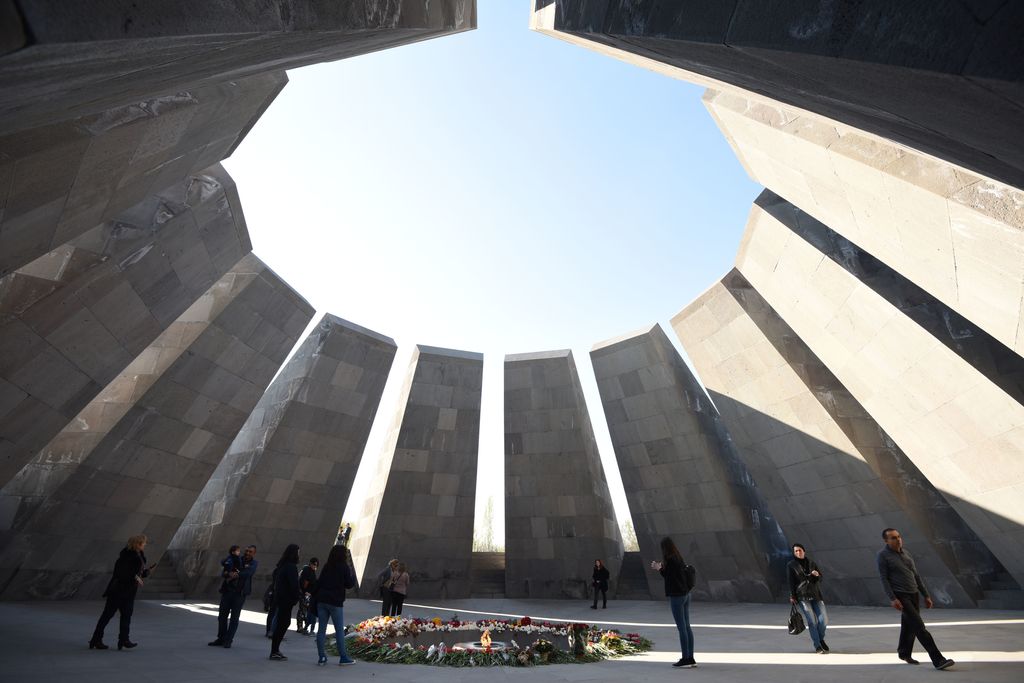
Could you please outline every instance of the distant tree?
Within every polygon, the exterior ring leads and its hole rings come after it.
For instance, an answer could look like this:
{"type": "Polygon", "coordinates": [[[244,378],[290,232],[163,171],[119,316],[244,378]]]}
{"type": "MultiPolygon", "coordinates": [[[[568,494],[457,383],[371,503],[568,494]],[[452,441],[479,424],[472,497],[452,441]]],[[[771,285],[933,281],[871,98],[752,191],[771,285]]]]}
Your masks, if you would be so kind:
{"type": "Polygon", "coordinates": [[[474,546],[473,550],[476,552],[496,552],[500,550],[496,545],[494,539],[494,497],[492,495],[488,497],[485,507],[482,524],[478,528],[474,537],[474,546]]]}
{"type": "Polygon", "coordinates": [[[631,521],[627,519],[623,523],[621,528],[624,550],[628,552],[639,551],[639,547],[636,533],[631,521]]]}

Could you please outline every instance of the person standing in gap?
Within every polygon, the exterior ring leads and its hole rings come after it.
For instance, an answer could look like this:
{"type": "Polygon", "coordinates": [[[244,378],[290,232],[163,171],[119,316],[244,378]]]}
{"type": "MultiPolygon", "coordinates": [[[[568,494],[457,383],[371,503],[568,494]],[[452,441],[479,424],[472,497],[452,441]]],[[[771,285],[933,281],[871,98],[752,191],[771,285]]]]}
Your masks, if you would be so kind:
{"type": "Polygon", "coordinates": [[[594,593],[594,599],[592,609],[597,609],[598,593],[601,593],[603,600],[602,608],[607,608],[607,593],[610,576],[608,569],[603,564],[602,560],[596,559],[592,575],[592,585],[594,593]]]}
{"type": "Polygon", "coordinates": [[[407,594],[410,581],[410,576],[404,563],[399,563],[394,572],[391,583],[391,601],[389,614],[392,616],[401,616],[402,612],[403,604],[407,594]]]}
{"type": "Polygon", "coordinates": [[[943,656],[926,627],[920,613],[920,596],[924,597],[926,608],[933,608],[933,602],[917,570],[913,559],[903,546],[903,541],[898,529],[888,528],[881,533],[886,545],[877,555],[877,566],[883,588],[893,608],[901,611],[901,627],[897,650],[898,657],[908,664],[920,664],[911,656],[915,637],[927,651],[936,669],[944,670],[953,666],[956,662],[943,656]]]}
{"type": "Polygon", "coordinates": [[[694,638],[690,622],[689,612],[690,600],[692,568],[689,572],[683,557],[671,538],[665,536],[660,543],[663,556],[663,562],[652,561],[649,565],[663,576],[666,595],[669,599],[671,611],[679,634],[682,657],[672,666],[678,668],[695,668],[697,664],[694,658],[694,638]]]}
{"type": "Polygon", "coordinates": [[[381,616],[389,616],[391,612],[391,592],[394,575],[397,570],[399,563],[397,559],[392,559],[384,569],[377,574],[378,588],[382,603],[381,616]]]}
{"type": "Polygon", "coordinates": [[[787,565],[787,572],[791,604],[797,605],[803,614],[816,654],[826,654],[831,651],[824,639],[828,621],[827,613],[821,591],[821,571],[813,560],[807,556],[804,546],[798,542],[792,545],[793,558],[787,565]]]}

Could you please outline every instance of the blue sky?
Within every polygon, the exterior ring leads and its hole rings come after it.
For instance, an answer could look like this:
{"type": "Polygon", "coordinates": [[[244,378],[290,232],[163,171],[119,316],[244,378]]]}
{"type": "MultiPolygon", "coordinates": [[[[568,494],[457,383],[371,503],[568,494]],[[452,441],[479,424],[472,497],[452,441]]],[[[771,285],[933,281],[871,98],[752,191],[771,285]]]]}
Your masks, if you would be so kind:
{"type": "MultiPolygon", "coordinates": [[[[396,406],[397,389],[416,343],[485,353],[478,514],[490,493],[502,513],[502,365],[504,354],[572,348],[583,382],[606,470],[615,464],[587,354],[594,343],[660,322],[674,340],[667,320],[731,268],[749,208],[761,188],[749,180],[701,102],[702,88],[662,76],[528,30],[530,0],[478,0],[478,30],[288,73],[291,81],[226,165],[238,185],[255,252],[317,308],[316,320],[326,311],[393,337],[400,348],[346,515],[352,518],[396,406]]],[[[617,473],[607,472],[620,517],[628,514],[617,473]]]]}

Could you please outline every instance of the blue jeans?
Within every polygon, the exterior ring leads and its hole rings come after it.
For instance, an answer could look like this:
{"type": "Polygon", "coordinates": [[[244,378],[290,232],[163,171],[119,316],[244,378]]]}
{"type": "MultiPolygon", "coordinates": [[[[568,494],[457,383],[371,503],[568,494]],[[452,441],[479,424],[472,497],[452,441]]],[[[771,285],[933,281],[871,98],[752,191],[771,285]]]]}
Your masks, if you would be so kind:
{"type": "Polygon", "coordinates": [[[678,629],[682,656],[683,658],[692,659],[694,656],[694,638],[689,617],[690,595],[688,594],[684,596],[670,596],[669,599],[671,612],[678,629]]]}
{"type": "Polygon", "coordinates": [[[336,633],[336,639],[340,657],[339,662],[349,662],[353,661],[347,654],[345,642],[343,615],[343,607],[339,605],[333,605],[322,603],[317,603],[317,615],[319,624],[316,639],[318,654],[321,659],[326,659],[325,645],[328,616],[333,623],[336,633]]]}
{"type": "Polygon", "coordinates": [[[827,612],[824,603],[819,600],[810,599],[812,600],[802,599],[797,602],[803,615],[813,644],[816,650],[821,648],[821,644],[824,639],[828,621],[827,612]]]}

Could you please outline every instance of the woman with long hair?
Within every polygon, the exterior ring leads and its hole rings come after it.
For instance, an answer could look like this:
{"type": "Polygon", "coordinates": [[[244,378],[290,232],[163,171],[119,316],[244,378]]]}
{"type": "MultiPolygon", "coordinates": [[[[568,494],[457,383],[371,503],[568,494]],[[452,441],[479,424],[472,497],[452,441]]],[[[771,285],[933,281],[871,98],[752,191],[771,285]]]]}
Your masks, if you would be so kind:
{"type": "Polygon", "coordinates": [[[663,556],[662,562],[652,561],[650,566],[663,576],[666,595],[669,599],[671,612],[678,629],[682,656],[672,667],[680,667],[693,668],[697,666],[694,657],[694,638],[689,618],[690,588],[686,573],[686,564],[679,550],[671,538],[666,537],[661,540],[660,546],[663,556]]]}
{"type": "Polygon", "coordinates": [[[327,663],[325,648],[326,631],[328,617],[334,623],[337,645],[339,652],[339,667],[356,663],[347,654],[345,645],[343,611],[346,589],[354,587],[355,583],[346,546],[336,545],[331,550],[321,572],[314,596],[317,608],[318,627],[316,641],[319,658],[318,663],[321,667],[327,663]]]}
{"type": "Polygon", "coordinates": [[[291,623],[292,610],[298,602],[300,595],[298,576],[299,548],[298,544],[288,544],[275,568],[274,597],[275,606],[274,629],[272,635],[272,644],[269,659],[281,661],[288,659],[280,651],[280,645],[291,623]]]}
{"type": "Polygon", "coordinates": [[[117,649],[132,649],[138,644],[130,641],[130,624],[134,606],[134,601],[139,587],[143,585],[143,580],[148,577],[155,564],[147,566],[144,549],[148,541],[147,535],[139,534],[129,538],[115,563],[112,576],[103,594],[106,602],[89,644],[90,649],[110,649],[103,642],[103,635],[106,626],[116,612],[120,612],[118,643],[117,649]]]}
{"type": "Polygon", "coordinates": [[[400,616],[402,613],[403,604],[407,594],[410,581],[410,576],[404,563],[399,562],[397,567],[393,576],[390,592],[390,616],[400,616]]]}
{"type": "Polygon", "coordinates": [[[803,614],[815,652],[819,654],[826,654],[831,651],[824,639],[828,618],[821,591],[821,573],[819,567],[807,554],[803,544],[793,543],[792,550],[794,558],[787,564],[787,571],[791,604],[797,605],[803,614]]]}
{"type": "Polygon", "coordinates": [[[607,607],[607,593],[610,576],[608,569],[604,566],[602,560],[596,558],[592,575],[592,585],[594,592],[594,600],[592,605],[592,609],[597,609],[598,597],[600,592],[603,599],[602,609],[607,607]]]}

